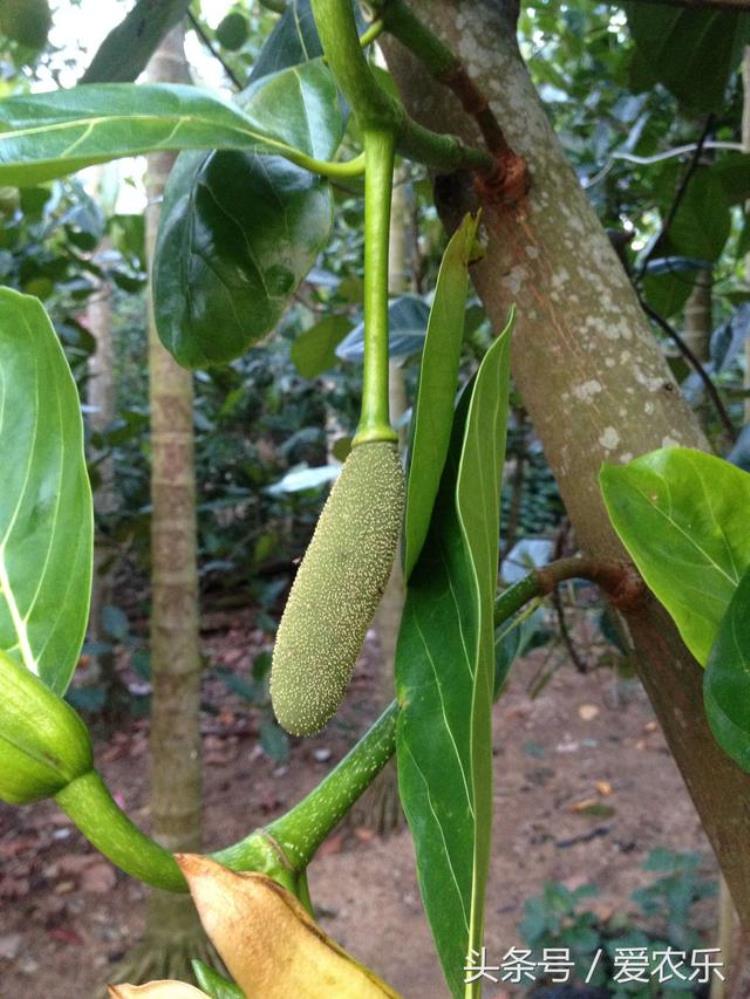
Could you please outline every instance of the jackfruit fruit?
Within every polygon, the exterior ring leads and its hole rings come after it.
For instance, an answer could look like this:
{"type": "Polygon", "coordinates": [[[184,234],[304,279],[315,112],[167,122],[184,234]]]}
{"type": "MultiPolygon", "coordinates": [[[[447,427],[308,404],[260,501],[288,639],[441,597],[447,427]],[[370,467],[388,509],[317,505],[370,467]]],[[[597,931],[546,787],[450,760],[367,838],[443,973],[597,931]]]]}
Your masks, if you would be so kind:
{"type": "Polygon", "coordinates": [[[341,703],[366,634],[388,580],[399,539],[404,505],[404,477],[396,445],[387,441],[366,442],[354,447],[331,491],[293,585],[278,629],[273,656],[270,685],[273,707],[280,724],[293,735],[310,735],[320,730],[335,713],[341,703]]]}

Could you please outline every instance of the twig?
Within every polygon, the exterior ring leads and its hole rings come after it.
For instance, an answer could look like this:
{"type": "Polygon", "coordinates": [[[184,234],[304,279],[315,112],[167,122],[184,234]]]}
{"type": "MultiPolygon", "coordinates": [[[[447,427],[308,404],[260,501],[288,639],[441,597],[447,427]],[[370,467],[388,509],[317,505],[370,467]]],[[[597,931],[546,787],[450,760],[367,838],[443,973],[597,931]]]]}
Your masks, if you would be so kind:
{"type": "Polygon", "coordinates": [[[699,359],[675,328],[649,305],[643,298],[639,296],[641,306],[645,312],[673,341],[700,378],[715,408],[721,423],[733,443],[736,439],[737,433],[716,386],[699,359]]]}
{"type": "Polygon", "coordinates": [[[643,279],[648,265],[661,241],[665,238],[676,216],[678,210],[687,191],[689,183],[699,164],[708,135],[714,123],[714,114],[709,114],[706,118],[702,131],[668,212],[657,237],[652,243],[642,262],[636,278],[637,284],[643,279]]]}
{"type": "Polygon", "coordinates": [[[584,659],[578,652],[567,624],[565,615],[565,611],[560,593],[559,588],[555,588],[550,596],[556,615],[561,638],[571,660],[577,672],[585,675],[588,671],[588,667],[584,659]]]}
{"type": "Polygon", "coordinates": [[[193,12],[189,10],[187,15],[189,23],[196,32],[201,41],[215,59],[216,58],[224,69],[225,73],[237,90],[243,89],[243,84],[239,79],[220,53],[216,48],[193,12]]]}
{"type": "Polygon", "coordinates": [[[527,192],[530,180],[526,161],[512,149],[486,96],[472,80],[462,62],[411,10],[405,0],[376,0],[371,4],[377,12],[386,31],[396,38],[418,58],[433,78],[450,89],[460,102],[465,112],[474,119],[486,145],[495,160],[496,168],[493,175],[482,177],[483,191],[494,199],[516,202],[527,192]]]}

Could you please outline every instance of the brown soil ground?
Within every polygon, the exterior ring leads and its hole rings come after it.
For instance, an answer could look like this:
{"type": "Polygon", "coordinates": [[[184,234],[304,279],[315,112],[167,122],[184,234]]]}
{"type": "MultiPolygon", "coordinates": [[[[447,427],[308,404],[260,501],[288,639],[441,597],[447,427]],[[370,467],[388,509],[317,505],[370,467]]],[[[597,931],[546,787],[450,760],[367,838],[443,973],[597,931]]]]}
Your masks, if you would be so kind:
{"type": "MultiPolygon", "coordinates": [[[[533,655],[515,666],[509,690],[495,709],[495,796],[494,855],[487,910],[487,953],[497,961],[519,940],[518,926],[525,898],[538,894],[547,880],[563,881],[570,889],[592,881],[600,893],[589,905],[602,916],[631,911],[630,893],[647,879],[640,868],[653,847],[699,851],[704,858],[703,873],[715,878],[715,865],[694,810],[639,686],[615,680],[609,669],[581,675],[568,667],[559,670],[538,698],[530,700],[526,688],[539,662],[533,655]]],[[[98,987],[142,930],[145,889],[101,861],[53,804],[43,803],[18,810],[0,805],[0,995],[6,999],[75,999],[99,995],[98,987]]],[[[411,841],[406,831],[382,840],[356,828],[335,833],[310,869],[311,892],[327,931],[410,999],[435,999],[447,995],[420,905],[411,841]]],[[[233,841],[287,808],[318,781],[343,754],[371,716],[375,651],[369,646],[343,716],[319,737],[295,744],[288,763],[280,767],[262,754],[257,743],[257,718],[223,688],[206,690],[208,699],[222,705],[219,714],[204,717],[206,845],[212,849],[233,841]]],[[[97,761],[112,790],[136,822],[148,828],[146,722],[136,722],[97,746],[97,761]]],[[[213,661],[246,673],[259,637],[242,615],[235,615],[206,644],[213,661]]],[[[710,944],[715,916],[715,901],[702,903],[698,918],[710,944]]],[[[497,986],[492,998],[510,995],[497,986]]]]}

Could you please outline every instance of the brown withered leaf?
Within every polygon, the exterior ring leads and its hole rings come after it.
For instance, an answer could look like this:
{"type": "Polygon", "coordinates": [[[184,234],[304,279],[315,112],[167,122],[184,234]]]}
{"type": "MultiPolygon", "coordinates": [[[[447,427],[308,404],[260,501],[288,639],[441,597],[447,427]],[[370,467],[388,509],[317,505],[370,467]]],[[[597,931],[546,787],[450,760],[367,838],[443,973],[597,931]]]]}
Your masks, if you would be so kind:
{"type": "Polygon", "coordinates": [[[253,872],[237,874],[206,858],[195,855],[175,855],[187,880],[203,925],[237,984],[249,999],[288,999],[302,996],[309,999],[398,999],[397,994],[371,971],[358,963],[319,928],[295,896],[265,875],[253,872]]]}
{"type": "Polygon", "coordinates": [[[110,999],[138,999],[138,997],[153,997],[153,999],[211,999],[204,992],[188,984],[172,980],[150,982],[141,986],[136,986],[125,984],[108,987],[110,999]]]}

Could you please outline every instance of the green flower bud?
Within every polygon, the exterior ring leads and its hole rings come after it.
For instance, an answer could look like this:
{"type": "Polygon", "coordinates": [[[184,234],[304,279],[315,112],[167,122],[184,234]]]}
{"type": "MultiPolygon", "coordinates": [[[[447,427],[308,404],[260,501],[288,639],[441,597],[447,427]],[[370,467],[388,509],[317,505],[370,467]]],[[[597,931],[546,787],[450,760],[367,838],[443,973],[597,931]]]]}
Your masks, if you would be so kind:
{"type": "Polygon", "coordinates": [[[54,693],[35,675],[0,649],[0,799],[11,804],[23,804],[55,795],[75,779],[89,772],[93,765],[91,740],[86,726],[69,705],[54,693]]]}

